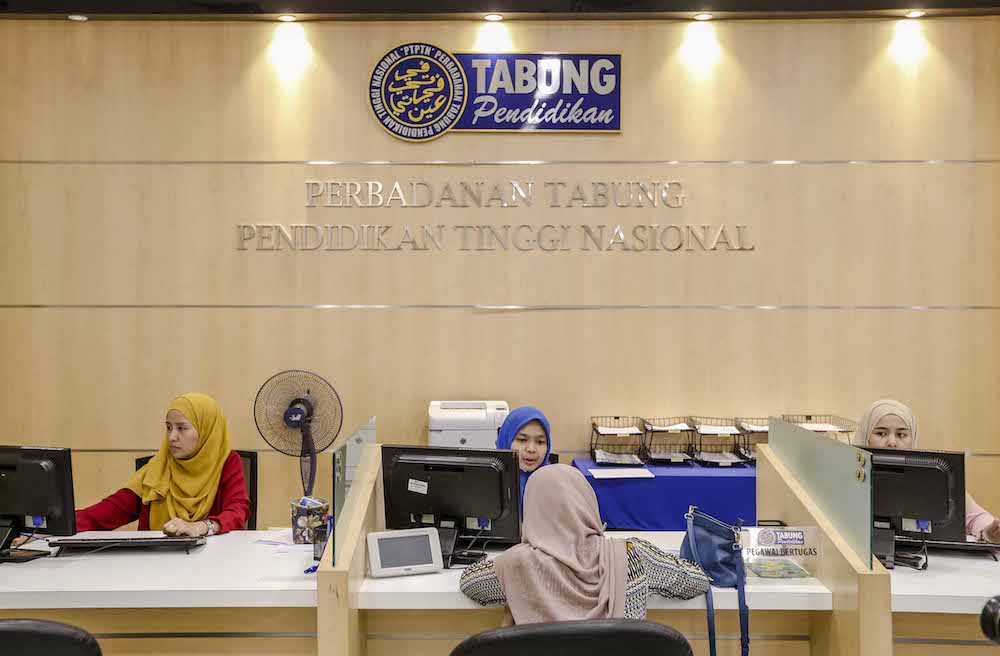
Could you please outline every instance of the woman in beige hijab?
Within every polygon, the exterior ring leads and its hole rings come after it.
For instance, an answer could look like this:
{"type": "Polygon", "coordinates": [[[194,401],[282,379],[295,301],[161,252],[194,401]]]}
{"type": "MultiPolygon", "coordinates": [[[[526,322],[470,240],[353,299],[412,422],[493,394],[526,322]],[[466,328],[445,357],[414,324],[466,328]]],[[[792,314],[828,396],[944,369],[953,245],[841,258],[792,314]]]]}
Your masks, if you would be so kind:
{"type": "Polygon", "coordinates": [[[709,579],[697,565],[664,552],[648,542],[634,538],[622,540],[605,537],[595,492],[580,471],[567,465],[550,465],[535,472],[527,482],[523,515],[522,542],[491,561],[483,561],[466,569],[461,578],[460,586],[463,593],[482,606],[507,606],[515,624],[607,618],[645,619],[647,598],[650,591],[669,597],[689,599],[706,593],[709,579]]]}
{"type": "MultiPolygon", "coordinates": [[[[917,448],[918,438],[918,424],[916,416],[909,407],[895,400],[885,399],[873,402],[862,415],[855,437],[856,446],[908,450],[917,448]]],[[[977,504],[971,496],[966,493],[966,534],[994,543],[1000,543],[1000,521],[977,504]]]]}

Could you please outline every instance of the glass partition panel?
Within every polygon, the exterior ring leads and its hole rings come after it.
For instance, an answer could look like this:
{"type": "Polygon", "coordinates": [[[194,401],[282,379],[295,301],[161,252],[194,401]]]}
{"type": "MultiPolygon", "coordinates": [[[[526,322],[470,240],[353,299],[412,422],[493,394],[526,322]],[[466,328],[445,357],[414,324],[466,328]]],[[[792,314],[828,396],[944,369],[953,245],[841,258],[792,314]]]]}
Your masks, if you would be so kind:
{"type": "Polygon", "coordinates": [[[870,453],[772,416],[769,421],[769,447],[858,556],[871,569],[872,556],[871,551],[873,519],[872,514],[872,487],[870,453]]]}
{"type": "MultiPolygon", "coordinates": [[[[360,455],[366,445],[377,443],[376,434],[376,417],[372,416],[367,419],[366,423],[357,428],[341,445],[333,454],[333,478],[331,508],[332,516],[332,524],[334,533],[330,538],[329,544],[336,545],[336,533],[351,482],[360,459],[360,455]]],[[[334,552],[332,562],[336,562],[336,552],[334,552]]]]}

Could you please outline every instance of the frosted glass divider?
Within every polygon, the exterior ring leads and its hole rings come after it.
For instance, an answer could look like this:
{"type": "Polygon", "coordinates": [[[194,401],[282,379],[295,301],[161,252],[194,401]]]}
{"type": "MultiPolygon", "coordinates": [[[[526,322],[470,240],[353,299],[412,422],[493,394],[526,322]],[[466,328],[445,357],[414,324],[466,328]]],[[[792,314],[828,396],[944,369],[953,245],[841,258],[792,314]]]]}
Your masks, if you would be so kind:
{"type": "Polygon", "coordinates": [[[873,520],[872,513],[872,482],[870,454],[863,450],[772,416],[769,420],[769,447],[858,556],[870,569],[872,561],[871,549],[873,520]]]}

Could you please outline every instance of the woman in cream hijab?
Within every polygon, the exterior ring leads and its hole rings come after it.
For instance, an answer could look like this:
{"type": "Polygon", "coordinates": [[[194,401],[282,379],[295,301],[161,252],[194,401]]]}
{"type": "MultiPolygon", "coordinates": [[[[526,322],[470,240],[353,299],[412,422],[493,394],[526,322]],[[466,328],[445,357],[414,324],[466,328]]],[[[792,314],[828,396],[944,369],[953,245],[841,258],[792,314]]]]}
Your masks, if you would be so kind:
{"type": "Polygon", "coordinates": [[[249,503],[240,456],[231,449],[227,421],[215,400],[204,394],[190,393],[176,398],[165,413],[166,434],[158,453],[131,477],[124,487],[95,505],[76,511],[77,531],[112,530],[138,519],[138,530],[163,530],[165,534],[192,537],[217,534],[244,527],[249,516],[249,503]]]}
{"type": "MultiPolygon", "coordinates": [[[[909,407],[895,400],[885,399],[873,402],[862,415],[855,437],[855,445],[882,448],[909,450],[918,448],[918,425],[916,416],[909,407]]],[[[995,543],[1000,543],[1000,521],[978,505],[970,495],[966,494],[966,534],[995,543]]]]}
{"type": "Polygon", "coordinates": [[[607,618],[645,618],[647,597],[650,591],[674,598],[689,599],[707,592],[708,578],[697,565],[662,551],[648,542],[633,538],[623,540],[605,537],[595,493],[581,472],[567,465],[549,465],[536,471],[527,481],[523,516],[522,543],[511,548],[493,561],[482,561],[463,571],[460,585],[462,592],[482,606],[508,606],[511,619],[517,624],[607,618]]]}

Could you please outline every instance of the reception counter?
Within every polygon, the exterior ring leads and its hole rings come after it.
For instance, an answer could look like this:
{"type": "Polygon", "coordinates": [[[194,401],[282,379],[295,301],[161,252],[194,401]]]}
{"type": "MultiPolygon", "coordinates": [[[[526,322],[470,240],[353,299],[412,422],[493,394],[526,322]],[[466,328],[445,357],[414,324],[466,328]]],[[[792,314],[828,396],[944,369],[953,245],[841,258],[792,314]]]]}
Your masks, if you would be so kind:
{"type": "MultiPolygon", "coordinates": [[[[407,577],[377,579],[365,577],[358,592],[358,608],[368,610],[465,610],[482,608],[460,592],[459,585],[462,569],[452,569],[433,574],[407,577]]],[[[811,611],[830,611],[832,597],[831,592],[816,579],[763,579],[752,576],[747,581],[747,599],[750,610],[811,611]]],[[[684,535],[682,532],[608,532],[615,538],[640,537],[667,551],[677,553],[684,535]]],[[[653,594],[649,597],[648,610],[682,610],[705,609],[705,596],[700,596],[690,600],[676,600],[653,594]]],[[[715,593],[715,605],[718,610],[734,610],[738,608],[736,591],[732,589],[718,589],[715,593]]],[[[491,552],[491,557],[500,552],[491,552]]]]}
{"type": "MultiPolygon", "coordinates": [[[[207,539],[207,544],[190,551],[105,551],[98,553],[66,553],[25,563],[0,565],[0,617],[48,619],[79,625],[97,636],[106,654],[190,653],[209,654],[263,653],[316,654],[316,575],[303,573],[314,562],[310,547],[265,545],[257,542],[267,532],[237,531],[207,539]]],[[[163,535],[159,532],[122,533],[122,535],[163,535]]]]}
{"type": "Polygon", "coordinates": [[[1000,565],[987,554],[931,551],[928,569],[923,571],[897,567],[891,571],[891,599],[894,647],[894,653],[898,655],[920,655],[933,653],[960,656],[998,653],[1000,647],[986,641],[980,631],[979,618],[984,604],[990,597],[1000,594],[1000,565]]]}
{"type": "MultiPolygon", "coordinates": [[[[447,656],[451,649],[467,636],[500,625],[500,610],[481,608],[459,591],[460,568],[427,575],[384,579],[362,578],[356,597],[357,608],[363,617],[365,653],[380,656],[403,653],[447,656]]],[[[751,577],[746,586],[754,654],[809,654],[809,631],[811,611],[829,612],[832,607],[832,593],[816,579],[768,580],[751,577]]],[[[648,619],[675,627],[684,632],[699,654],[707,651],[704,595],[688,600],[671,599],[652,594],[648,604],[648,619]]],[[[721,654],[739,653],[736,591],[731,589],[718,589],[715,593],[721,654]]],[[[683,537],[681,532],[615,532],[614,537],[641,537],[666,550],[677,550],[683,537]]]]}
{"type": "MultiPolygon", "coordinates": [[[[381,486],[381,450],[377,445],[366,450],[336,529],[336,559],[328,549],[319,571],[318,602],[321,610],[318,627],[320,655],[345,656],[400,654],[445,656],[465,637],[501,625],[502,610],[481,608],[460,594],[458,570],[419,576],[377,580],[367,576],[366,534],[384,528],[384,501],[381,486]]],[[[883,651],[859,651],[856,638],[848,650],[840,650],[842,634],[860,635],[856,602],[860,578],[872,572],[842,553],[843,543],[835,536],[827,540],[823,559],[836,563],[822,569],[817,578],[788,581],[750,578],[747,585],[752,649],[755,655],[884,654],[891,650],[887,607],[883,651]],[[848,596],[856,601],[851,609],[848,596]]],[[[648,619],[675,627],[689,639],[697,654],[708,654],[704,596],[683,602],[652,595],[649,601],[648,619]]],[[[739,654],[738,616],[735,590],[716,590],[719,654],[739,654]]],[[[677,550],[684,535],[680,532],[622,532],[615,532],[616,537],[643,536],[665,549],[677,550]]],[[[789,494],[788,489],[778,490],[785,480],[765,465],[765,494],[789,494]]],[[[888,597],[888,577],[882,569],[880,580],[888,597]]],[[[824,521],[813,521],[821,530],[834,531],[824,521]]]]}

